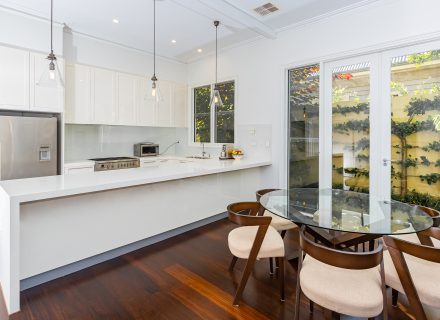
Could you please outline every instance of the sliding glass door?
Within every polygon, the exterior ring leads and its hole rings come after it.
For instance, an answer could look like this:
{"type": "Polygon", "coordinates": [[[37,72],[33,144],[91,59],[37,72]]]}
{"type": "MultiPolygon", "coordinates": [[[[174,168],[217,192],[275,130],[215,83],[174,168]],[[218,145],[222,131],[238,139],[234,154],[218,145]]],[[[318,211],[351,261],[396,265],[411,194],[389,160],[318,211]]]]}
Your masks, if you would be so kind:
{"type": "Polygon", "coordinates": [[[341,189],[373,194],[384,200],[395,199],[405,202],[440,209],[440,41],[427,44],[345,59],[291,69],[288,73],[289,89],[289,187],[315,187],[341,189]]]}
{"type": "Polygon", "coordinates": [[[440,42],[391,51],[384,54],[383,60],[386,67],[383,78],[387,81],[384,86],[388,99],[390,121],[388,129],[387,144],[388,152],[383,160],[383,165],[388,167],[389,189],[392,198],[405,202],[417,204],[440,209],[440,42]]]}

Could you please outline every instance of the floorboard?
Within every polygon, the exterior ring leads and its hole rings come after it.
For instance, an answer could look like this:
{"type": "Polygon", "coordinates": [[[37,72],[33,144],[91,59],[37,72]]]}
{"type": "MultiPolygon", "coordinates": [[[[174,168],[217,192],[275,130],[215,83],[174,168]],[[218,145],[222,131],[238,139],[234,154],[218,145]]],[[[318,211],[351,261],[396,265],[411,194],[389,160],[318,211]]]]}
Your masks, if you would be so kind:
{"type": "MultiPolygon", "coordinates": [[[[278,280],[270,278],[267,260],[258,261],[245,289],[240,307],[232,307],[232,300],[246,262],[239,260],[233,273],[228,273],[228,267],[231,257],[227,245],[227,235],[235,226],[225,219],[211,224],[75,273],[70,275],[29,289],[22,292],[22,311],[9,318],[13,320],[85,320],[174,319],[182,320],[215,319],[259,320],[268,319],[293,319],[296,275],[296,263],[286,263],[286,299],[284,303],[279,300],[278,280]]],[[[321,307],[315,306],[314,314],[310,314],[307,298],[301,297],[300,319],[322,320],[324,316],[321,307]]],[[[296,233],[292,232],[286,235],[286,249],[293,252],[297,249],[296,233]]],[[[410,319],[405,313],[389,306],[390,319],[410,319]]],[[[4,312],[4,307],[0,312],[0,320],[4,312]]],[[[354,319],[346,316],[341,319],[354,319]]]]}

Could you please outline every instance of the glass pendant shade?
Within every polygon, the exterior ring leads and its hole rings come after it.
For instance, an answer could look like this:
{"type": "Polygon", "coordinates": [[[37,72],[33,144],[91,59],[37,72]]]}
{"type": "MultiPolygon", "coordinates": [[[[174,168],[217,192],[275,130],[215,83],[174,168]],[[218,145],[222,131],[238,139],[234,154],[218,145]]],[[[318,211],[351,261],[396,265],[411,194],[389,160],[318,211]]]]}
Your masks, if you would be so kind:
{"type": "Polygon", "coordinates": [[[151,88],[151,90],[147,90],[147,92],[144,98],[145,100],[149,101],[158,102],[162,102],[163,100],[163,99],[159,86],[158,82],[153,82],[151,88]]]}
{"type": "Polygon", "coordinates": [[[223,102],[219,91],[217,88],[214,88],[211,99],[210,104],[210,105],[214,105],[216,107],[221,107],[223,106],[223,102]]]}
{"type": "Polygon", "coordinates": [[[44,70],[37,83],[38,86],[50,88],[63,88],[64,84],[61,73],[60,72],[56,60],[50,62],[48,68],[44,70]]]}

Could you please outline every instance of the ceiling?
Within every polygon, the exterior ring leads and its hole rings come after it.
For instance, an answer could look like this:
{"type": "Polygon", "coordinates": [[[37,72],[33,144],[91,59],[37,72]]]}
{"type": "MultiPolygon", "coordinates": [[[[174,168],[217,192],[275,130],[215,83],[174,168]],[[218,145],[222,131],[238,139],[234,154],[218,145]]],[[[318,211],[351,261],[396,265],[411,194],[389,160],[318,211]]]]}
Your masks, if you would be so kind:
{"type": "MultiPolygon", "coordinates": [[[[156,0],[157,44],[157,53],[161,56],[184,62],[189,62],[212,52],[214,48],[215,32],[213,20],[220,20],[219,35],[219,47],[226,47],[258,37],[274,39],[280,30],[294,24],[330,13],[348,6],[361,5],[376,0],[228,0],[156,0]],[[258,15],[253,9],[268,2],[273,3],[280,10],[263,17],[258,15]],[[202,53],[196,50],[202,48],[202,53]]],[[[74,31],[148,52],[153,52],[153,0],[54,0],[54,18],[57,22],[64,23],[74,31]],[[112,19],[118,19],[120,23],[114,23],[112,19]]],[[[50,8],[50,0],[0,0],[0,6],[9,8],[45,18],[49,18],[50,8]]]]}

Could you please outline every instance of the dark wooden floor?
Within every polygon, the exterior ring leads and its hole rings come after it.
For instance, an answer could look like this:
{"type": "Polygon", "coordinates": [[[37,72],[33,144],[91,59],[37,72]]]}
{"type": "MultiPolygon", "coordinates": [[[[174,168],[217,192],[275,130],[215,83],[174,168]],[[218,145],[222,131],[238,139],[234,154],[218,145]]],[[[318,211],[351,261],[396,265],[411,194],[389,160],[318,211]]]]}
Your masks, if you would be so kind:
{"type": "MultiPolygon", "coordinates": [[[[259,261],[245,289],[242,305],[238,308],[231,306],[232,298],[244,267],[243,262],[239,262],[233,274],[228,273],[227,268],[231,257],[227,247],[227,234],[234,227],[226,219],[212,224],[73,274],[27,290],[22,293],[22,311],[12,316],[12,320],[38,319],[45,320],[56,319],[77,320],[100,319],[227,319],[293,319],[294,310],[295,266],[286,266],[286,302],[280,302],[277,280],[269,278],[267,260],[259,261]]],[[[309,313],[307,299],[302,297],[301,319],[323,319],[323,314],[318,306],[313,314],[309,313]]],[[[409,319],[400,310],[389,307],[391,319],[409,319]]],[[[289,247],[295,247],[295,234],[290,234],[287,240],[289,247]]]]}

